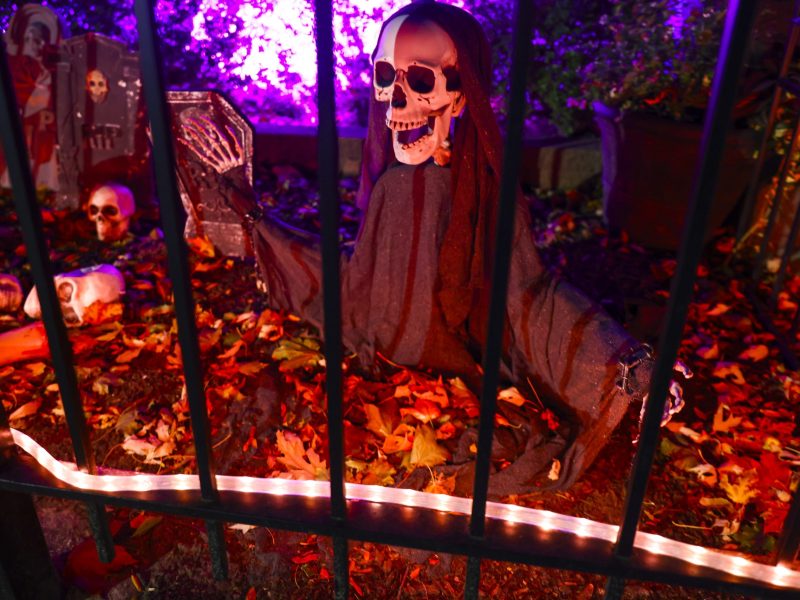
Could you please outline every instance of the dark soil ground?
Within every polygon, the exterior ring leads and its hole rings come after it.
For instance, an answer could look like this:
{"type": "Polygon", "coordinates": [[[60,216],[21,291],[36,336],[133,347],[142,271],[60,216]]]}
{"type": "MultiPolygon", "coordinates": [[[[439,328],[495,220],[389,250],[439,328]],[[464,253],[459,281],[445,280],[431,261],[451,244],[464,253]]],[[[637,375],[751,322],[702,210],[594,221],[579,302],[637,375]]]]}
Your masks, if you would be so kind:
{"type": "MultiPolygon", "coordinates": [[[[769,559],[798,478],[800,376],[785,369],[770,334],[758,323],[739,286],[740,268],[729,234],[722,231],[710,242],[699,277],[680,356],[697,375],[684,383],[687,405],[663,431],[640,527],[681,540],[769,559]]],[[[194,467],[192,440],[182,382],[164,245],[154,208],[143,208],[129,238],[112,245],[100,244],[82,213],[43,212],[56,273],[99,263],[115,264],[127,279],[124,303],[97,314],[92,324],[71,331],[81,390],[98,465],[108,468],[165,473],[191,472],[194,467]]],[[[204,240],[192,240],[191,264],[210,411],[214,457],[220,473],[267,476],[286,472],[287,446],[281,446],[278,431],[294,432],[302,447],[325,455],[327,447],[317,332],[288,315],[271,311],[257,287],[253,262],[225,258],[204,240]]],[[[73,503],[40,497],[36,501],[51,551],[70,598],[330,598],[332,593],[332,544],[320,536],[233,525],[225,528],[231,567],[229,581],[213,582],[202,522],[109,508],[118,557],[111,566],[99,564],[81,507],[73,503]]],[[[603,229],[596,191],[530,195],[537,244],[550,269],[573,282],[642,340],[655,342],[675,264],[674,253],[649,251],[603,229]]],[[[346,373],[348,480],[400,486],[414,470],[402,461],[410,448],[387,451],[388,436],[377,434],[364,405],[380,406],[392,424],[420,433],[419,396],[427,392],[453,395],[456,385],[428,374],[386,365],[366,366],[350,361],[346,373]],[[406,398],[396,392],[404,385],[413,391],[406,398]]],[[[464,594],[465,558],[364,543],[350,543],[351,595],[356,598],[454,598],[464,594]]],[[[595,463],[571,489],[559,493],[535,491],[506,501],[618,524],[638,429],[639,406],[633,406],[595,463]]],[[[73,459],[53,371],[47,359],[0,367],[0,395],[14,427],[26,431],[60,460],[73,459]]],[[[483,563],[482,594],[496,598],[601,598],[603,577],[487,561],[483,563]]],[[[315,192],[307,177],[291,169],[261,167],[258,189],[277,217],[308,230],[317,228],[315,192]]],[[[29,270],[8,195],[0,196],[0,272],[13,273],[30,289],[29,270]]],[[[477,423],[468,407],[446,406],[430,424],[442,435],[437,445],[453,453],[458,438],[477,423]]],[[[631,582],[625,598],[724,598],[721,594],[631,582]]],[[[343,241],[352,241],[359,219],[352,202],[354,182],[343,182],[343,241]]],[[[793,279],[775,311],[780,328],[788,326],[800,284],[793,279]]],[[[21,310],[0,317],[0,332],[28,321],[21,310]]],[[[430,477],[424,477],[418,487],[430,490],[430,477]]]]}

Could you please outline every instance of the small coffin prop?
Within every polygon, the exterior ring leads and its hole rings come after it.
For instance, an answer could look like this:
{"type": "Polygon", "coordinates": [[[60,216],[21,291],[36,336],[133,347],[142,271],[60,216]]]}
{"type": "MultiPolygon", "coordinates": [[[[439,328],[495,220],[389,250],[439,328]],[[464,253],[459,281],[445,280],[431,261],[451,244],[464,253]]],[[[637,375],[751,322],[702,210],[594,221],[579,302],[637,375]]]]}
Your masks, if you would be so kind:
{"type": "Polygon", "coordinates": [[[185,232],[186,237],[205,236],[224,254],[241,257],[252,254],[250,241],[238,215],[230,209],[225,197],[234,189],[237,193],[254,199],[252,166],[253,146],[253,135],[251,126],[224,97],[215,92],[191,92],[171,91],[167,95],[172,112],[173,133],[176,140],[177,168],[182,201],[188,216],[185,232]]]}

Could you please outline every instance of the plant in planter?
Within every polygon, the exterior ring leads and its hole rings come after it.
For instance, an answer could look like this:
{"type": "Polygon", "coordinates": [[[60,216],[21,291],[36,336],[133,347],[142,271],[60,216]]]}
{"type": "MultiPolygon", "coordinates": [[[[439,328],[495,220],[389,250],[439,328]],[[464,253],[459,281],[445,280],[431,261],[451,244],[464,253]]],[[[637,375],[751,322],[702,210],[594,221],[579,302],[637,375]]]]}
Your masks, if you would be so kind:
{"type": "MultiPolygon", "coordinates": [[[[710,93],[727,4],[718,0],[656,1],[611,0],[608,11],[593,23],[571,30],[562,41],[563,56],[577,64],[572,74],[562,78],[571,95],[559,98],[574,123],[587,116],[591,107],[600,132],[603,156],[604,212],[610,227],[627,231],[633,239],[653,247],[675,249],[680,237],[699,151],[703,118],[710,93]]],[[[712,211],[710,231],[720,224],[730,212],[746,186],[755,145],[755,134],[746,127],[732,129],[723,159],[723,173],[712,211]]],[[[736,108],[737,122],[757,105],[757,95],[749,94],[736,108]]]]}

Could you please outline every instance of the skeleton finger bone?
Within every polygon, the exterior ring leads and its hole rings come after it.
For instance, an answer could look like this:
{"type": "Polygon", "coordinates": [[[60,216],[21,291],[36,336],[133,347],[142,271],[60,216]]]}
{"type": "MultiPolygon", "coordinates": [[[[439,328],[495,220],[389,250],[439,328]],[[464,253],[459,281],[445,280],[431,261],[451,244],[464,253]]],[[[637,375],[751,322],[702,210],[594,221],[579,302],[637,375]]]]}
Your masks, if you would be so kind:
{"type": "Polygon", "coordinates": [[[201,116],[194,118],[186,119],[184,123],[184,129],[192,144],[187,144],[204,164],[214,169],[217,173],[221,174],[243,164],[243,156],[238,142],[232,133],[231,137],[235,143],[235,150],[231,146],[223,132],[217,127],[215,123],[205,116],[201,116]]]}

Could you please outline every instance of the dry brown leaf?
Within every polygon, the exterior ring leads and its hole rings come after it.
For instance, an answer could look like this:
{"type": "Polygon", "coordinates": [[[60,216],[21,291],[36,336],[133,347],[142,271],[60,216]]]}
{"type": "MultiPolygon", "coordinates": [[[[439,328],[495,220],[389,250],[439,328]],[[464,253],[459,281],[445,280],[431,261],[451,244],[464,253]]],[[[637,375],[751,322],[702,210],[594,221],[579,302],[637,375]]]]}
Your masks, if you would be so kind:
{"type": "Polygon", "coordinates": [[[117,356],[115,360],[118,363],[128,363],[137,358],[141,353],[144,347],[142,347],[128,349],[117,356]]]}
{"type": "Polygon", "coordinates": [[[418,398],[412,407],[401,408],[400,411],[401,416],[410,415],[423,423],[427,423],[438,418],[441,414],[441,410],[437,404],[429,400],[422,398],[418,398]]]}
{"type": "Polygon", "coordinates": [[[729,432],[731,428],[738,426],[742,421],[742,417],[734,417],[729,406],[720,403],[714,417],[712,428],[712,432],[729,432]]]}
{"type": "Polygon", "coordinates": [[[502,390],[498,394],[498,399],[508,402],[514,405],[519,407],[525,404],[526,400],[520,393],[517,388],[513,386],[502,390]]]}
{"type": "Polygon", "coordinates": [[[754,484],[757,483],[758,478],[754,471],[749,471],[744,475],[735,483],[731,484],[727,476],[723,476],[720,483],[720,487],[724,490],[731,501],[737,504],[745,505],[752,499],[759,495],[758,489],[754,488],[754,484]]]}
{"type": "Polygon", "coordinates": [[[738,384],[742,385],[746,383],[740,368],[738,364],[729,362],[718,362],[713,372],[714,377],[725,380],[726,379],[738,384]]]}
{"type": "Polygon", "coordinates": [[[238,368],[239,372],[245,375],[251,376],[257,374],[266,367],[266,364],[258,361],[251,361],[251,362],[240,364],[238,368]]]}
{"type": "Polygon", "coordinates": [[[206,258],[214,258],[216,251],[214,245],[207,237],[203,236],[204,237],[192,237],[185,239],[189,247],[194,253],[206,258]]]}
{"type": "Polygon", "coordinates": [[[8,417],[9,421],[20,419],[30,416],[37,413],[42,402],[41,398],[36,400],[30,401],[24,404],[12,412],[8,417]]]}
{"type": "Polygon", "coordinates": [[[718,303],[712,308],[708,310],[706,314],[709,316],[718,316],[723,314],[729,311],[731,307],[723,303],[718,303]]]}
{"type": "Polygon", "coordinates": [[[769,351],[766,345],[761,344],[750,346],[737,357],[742,360],[748,360],[754,362],[760,361],[768,357],[769,351]]]}
{"type": "Polygon", "coordinates": [[[392,422],[390,416],[383,414],[379,407],[373,404],[365,404],[364,407],[367,418],[366,429],[384,437],[391,435],[392,431],[392,422]]]}
{"type": "Polygon", "coordinates": [[[455,473],[449,477],[439,473],[435,473],[422,491],[429,493],[451,495],[455,489],[456,479],[456,475],[455,473]]]}
{"type": "Polygon", "coordinates": [[[330,475],[325,463],[312,448],[305,449],[302,440],[296,435],[290,432],[277,431],[277,446],[283,456],[278,457],[278,461],[288,468],[292,478],[310,480],[330,480],[330,475]]]}
{"type": "Polygon", "coordinates": [[[391,434],[386,436],[386,438],[381,449],[384,453],[389,454],[408,451],[412,449],[412,443],[408,437],[391,434]]]}
{"type": "Polygon", "coordinates": [[[712,346],[705,346],[701,347],[696,350],[696,354],[702,359],[711,360],[719,358],[719,347],[715,342],[712,346]]]}
{"type": "Polygon", "coordinates": [[[432,467],[444,463],[448,457],[448,453],[446,449],[439,445],[436,441],[435,431],[430,427],[426,425],[422,425],[416,428],[413,444],[409,460],[410,464],[415,467],[424,466],[432,467]]]}

